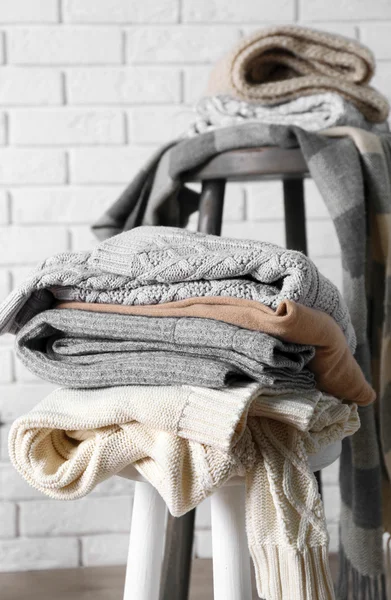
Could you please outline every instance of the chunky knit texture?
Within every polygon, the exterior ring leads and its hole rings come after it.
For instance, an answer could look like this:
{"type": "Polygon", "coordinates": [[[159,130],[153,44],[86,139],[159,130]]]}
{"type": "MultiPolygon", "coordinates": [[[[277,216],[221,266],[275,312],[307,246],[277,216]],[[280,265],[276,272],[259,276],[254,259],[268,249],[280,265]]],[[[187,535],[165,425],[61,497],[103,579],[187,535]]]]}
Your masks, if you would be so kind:
{"type": "Polygon", "coordinates": [[[65,386],[88,388],[130,384],[149,385],[168,385],[187,384],[218,388],[224,387],[235,379],[254,380],[268,386],[303,389],[315,388],[314,375],[305,367],[315,354],[312,346],[292,344],[258,331],[252,331],[211,319],[185,318],[159,318],[110,314],[72,310],[49,310],[37,315],[22,328],[16,339],[17,354],[27,368],[42,378],[65,386]]]}
{"type": "Polygon", "coordinates": [[[156,305],[129,306],[110,304],[99,304],[76,302],[64,302],[57,305],[58,309],[86,311],[165,318],[170,317],[194,317],[219,320],[246,329],[262,332],[289,342],[313,346],[315,350],[315,356],[308,364],[308,368],[314,373],[318,389],[341,399],[351,401],[363,406],[374,401],[375,392],[365,379],[364,375],[348,346],[342,331],[331,317],[325,313],[288,300],[281,302],[275,311],[255,301],[225,297],[203,297],[156,305]]]}
{"type": "Polygon", "coordinates": [[[325,93],[316,95],[302,96],[293,100],[272,106],[266,106],[256,102],[251,103],[229,95],[204,96],[196,105],[196,116],[195,121],[188,130],[187,135],[192,136],[200,134],[222,127],[237,125],[242,123],[255,122],[299,127],[307,131],[318,131],[334,126],[347,125],[369,130],[387,130],[386,124],[379,125],[368,122],[358,109],[354,105],[335,93],[325,93]]]}
{"type": "Polygon", "coordinates": [[[267,600],[292,600],[293,592],[295,600],[334,600],[333,586],[327,560],[328,538],[322,504],[315,479],[309,468],[308,455],[356,431],[359,425],[356,406],[342,404],[335,399],[317,392],[280,394],[251,385],[232,388],[227,392],[190,387],[125,387],[102,390],[57,390],[13,424],[9,438],[10,457],[15,467],[31,485],[53,498],[70,499],[80,498],[109,476],[119,472],[130,463],[157,488],[173,514],[178,516],[193,508],[234,474],[246,477],[246,520],[249,545],[255,568],[259,595],[267,600]]]}
{"type": "Polygon", "coordinates": [[[10,294],[0,307],[0,332],[16,331],[36,314],[53,306],[54,296],[58,299],[121,304],[154,304],[202,296],[229,296],[254,300],[275,309],[282,300],[289,299],[324,311],[334,318],[344,332],[351,350],[355,350],[355,336],[346,305],[336,287],[318,271],[313,262],[302,254],[267,243],[217,237],[169,227],[140,227],[100,243],[91,253],[66,253],[55,256],[43,262],[32,276],[10,294]]]}
{"type": "Polygon", "coordinates": [[[266,28],[242,39],[213,69],[208,84],[206,95],[229,94],[244,100],[271,105],[291,100],[303,96],[328,92],[336,92],[354,104],[369,121],[382,122],[388,117],[389,106],[385,97],[367,85],[374,73],[375,67],[374,57],[368,48],[351,39],[303,27],[282,25],[266,28]]]}

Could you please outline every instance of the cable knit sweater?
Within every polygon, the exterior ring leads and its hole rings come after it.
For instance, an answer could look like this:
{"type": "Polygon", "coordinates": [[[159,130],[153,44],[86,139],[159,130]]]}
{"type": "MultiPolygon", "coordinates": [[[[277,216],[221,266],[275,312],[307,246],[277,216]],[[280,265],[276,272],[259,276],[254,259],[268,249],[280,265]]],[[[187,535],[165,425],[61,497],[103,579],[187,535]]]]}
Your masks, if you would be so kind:
{"type": "Polygon", "coordinates": [[[0,333],[15,332],[36,314],[53,306],[54,299],[121,304],[155,304],[202,296],[228,296],[255,300],[275,309],[282,300],[289,299],[326,312],[335,319],[344,333],[351,350],[355,350],[356,340],[346,305],[336,287],[319,272],[312,261],[300,253],[262,242],[217,237],[169,227],[139,227],[98,244],[91,253],[63,253],[48,259],[41,264],[33,275],[11,293],[0,307],[0,333]]]}
{"type": "Polygon", "coordinates": [[[156,488],[165,500],[172,514],[178,516],[193,508],[233,475],[244,475],[246,484],[246,525],[250,551],[254,562],[259,596],[268,600],[292,600],[293,589],[295,600],[333,600],[334,594],[328,563],[328,538],[322,504],[315,479],[308,466],[308,456],[356,431],[359,425],[356,405],[346,405],[317,391],[303,393],[289,392],[278,395],[275,391],[263,390],[255,383],[222,391],[191,387],[140,387],[136,386],[90,390],[59,389],[14,423],[9,435],[9,453],[14,466],[32,486],[53,498],[72,500],[86,495],[100,482],[132,463],[156,488]]]}

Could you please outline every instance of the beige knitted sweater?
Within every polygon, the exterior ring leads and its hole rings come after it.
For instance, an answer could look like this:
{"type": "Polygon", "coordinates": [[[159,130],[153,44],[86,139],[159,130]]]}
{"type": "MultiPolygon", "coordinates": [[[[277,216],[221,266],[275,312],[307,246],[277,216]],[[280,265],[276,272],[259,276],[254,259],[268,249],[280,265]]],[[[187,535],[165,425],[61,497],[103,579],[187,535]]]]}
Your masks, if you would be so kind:
{"type": "Polygon", "coordinates": [[[246,486],[246,519],[249,548],[254,562],[259,596],[268,600],[329,600],[335,598],[328,563],[328,538],[322,505],[315,479],[309,468],[308,455],[337,440],[354,433],[359,427],[356,405],[342,404],[332,397],[313,390],[305,394],[294,392],[277,393],[252,383],[223,391],[192,387],[158,387],[134,386],[89,390],[58,389],[13,424],[9,438],[9,453],[14,466],[31,485],[51,497],[59,499],[76,499],[88,494],[97,484],[132,463],[159,491],[173,515],[179,516],[196,506],[233,475],[244,475],[246,486]]]}

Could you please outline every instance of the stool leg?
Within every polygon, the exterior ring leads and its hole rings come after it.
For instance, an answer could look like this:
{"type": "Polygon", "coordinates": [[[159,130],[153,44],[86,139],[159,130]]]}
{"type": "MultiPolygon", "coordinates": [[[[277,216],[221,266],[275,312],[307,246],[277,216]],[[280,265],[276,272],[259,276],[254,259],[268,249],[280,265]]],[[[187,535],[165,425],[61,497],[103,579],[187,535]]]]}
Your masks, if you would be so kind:
{"type": "Polygon", "coordinates": [[[166,529],[166,538],[162,571],[160,600],[187,600],[190,585],[193,539],[194,535],[195,509],[190,511],[180,518],[176,518],[168,514],[166,529]]]}
{"type": "Polygon", "coordinates": [[[307,254],[306,222],[305,217],[304,190],[304,181],[300,178],[295,179],[287,179],[283,180],[284,203],[285,221],[286,243],[287,248],[291,250],[297,250],[307,254]]]}
{"type": "Polygon", "coordinates": [[[321,471],[318,471],[314,473],[318,486],[318,490],[321,497],[323,500],[323,491],[322,478],[321,471]]]}
{"type": "Polygon", "coordinates": [[[252,600],[252,593],[250,563],[245,524],[245,485],[237,485],[224,487],[216,491],[211,498],[213,562],[214,600],[252,600]]]}
{"type": "Polygon", "coordinates": [[[218,180],[205,180],[202,185],[202,190],[200,200],[199,210],[198,231],[204,233],[216,235],[220,235],[221,231],[223,210],[225,187],[225,179],[218,180]]]}
{"type": "MultiPolygon", "coordinates": [[[[195,509],[179,518],[168,515],[161,584],[160,600],[187,600],[188,596],[191,572],[191,563],[194,532],[195,509]]],[[[220,235],[222,223],[225,186],[225,180],[209,180],[203,182],[199,208],[198,232],[220,235]]]]}
{"type": "Polygon", "coordinates": [[[158,600],[159,594],[165,527],[166,507],[165,503],[153,486],[147,483],[136,482],[131,528],[124,595],[124,600],[158,600]]]}

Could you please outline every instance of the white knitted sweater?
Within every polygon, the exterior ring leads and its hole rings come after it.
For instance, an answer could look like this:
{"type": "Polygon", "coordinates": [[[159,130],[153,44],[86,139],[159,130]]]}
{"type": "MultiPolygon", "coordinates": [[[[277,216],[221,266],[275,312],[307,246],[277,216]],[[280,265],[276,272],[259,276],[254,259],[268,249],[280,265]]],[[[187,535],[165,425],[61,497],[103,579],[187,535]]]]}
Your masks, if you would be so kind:
{"type": "Polygon", "coordinates": [[[249,547],[254,562],[259,596],[268,600],[330,600],[335,597],[328,565],[328,538],[322,505],[315,479],[308,466],[308,455],[356,431],[360,425],[356,406],[342,404],[333,398],[316,391],[304,393],[290,392],[279,395],[271,390],[263,390],[253,383],[225,391],[185,386],[179,387],[126,386],[93,390],[58,389],[12,425],[9,440],[9,453],[14,466],[31,485],[51,497],[59,499],[76,499],[88,494],[97,484],[132,463],[159,491],[172,514],[179,516],[196,506],[233,475],[244,475],[246,483],[246,518],[249,547]]]}

